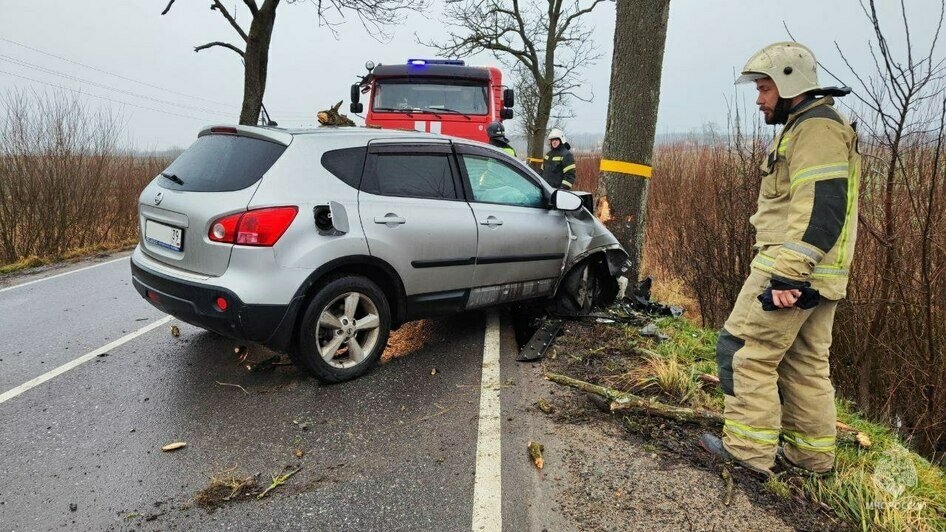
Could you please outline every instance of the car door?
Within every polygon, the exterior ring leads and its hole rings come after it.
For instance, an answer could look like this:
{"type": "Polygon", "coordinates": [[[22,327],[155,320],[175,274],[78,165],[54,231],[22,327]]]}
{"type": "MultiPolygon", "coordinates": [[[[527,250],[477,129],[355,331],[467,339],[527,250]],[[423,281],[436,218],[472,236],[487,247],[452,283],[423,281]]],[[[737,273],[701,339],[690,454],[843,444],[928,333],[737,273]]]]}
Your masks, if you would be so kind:
{"type": "MultiPolygon", "coordinates": [[[[539,177],[531,174],[508,157],[488,149],[458,143],[456,149],[469,201],[477,223],[478,241],[473,281],[475,287],[510,285],[527,281],[554,280],[559,277],[569,242],[568,227],[564,212],[548,207],[548,192],[538,184],[539,177]]],[[[550,283],[523,286],[523,297],[533,295],[535,290],[544,291],[550,283]]],[[[516,299],[516,294],[500,299],[516,299]]]]}
{"type": "Polygon", "coordinates": [[[477,237],[476,223],[469,205],[464,199],[459,175],[449,142],[439,143],[370,143],[359,195],[359,210],[370,253],[394,267],[402,280],[409,299],[426,293],[425,301],[430,304],[462,301],[466,290],[472,285],[477,237]]]}

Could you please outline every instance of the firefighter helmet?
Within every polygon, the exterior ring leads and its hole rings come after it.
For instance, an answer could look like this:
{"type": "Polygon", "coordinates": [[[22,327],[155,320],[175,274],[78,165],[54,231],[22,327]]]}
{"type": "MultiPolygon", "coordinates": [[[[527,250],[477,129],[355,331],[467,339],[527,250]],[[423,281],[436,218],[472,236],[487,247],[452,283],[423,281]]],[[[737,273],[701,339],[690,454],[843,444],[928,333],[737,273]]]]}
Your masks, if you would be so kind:
{"type": "Polygon", "coordinates": [[[488,125],[486,130],[487,134],[490,139],[497,139],[501,140],[506,141],[504,125],[498,121],[493,121],[488,125]]]}
{"type": "Polygon", "coordinates": [[[558,128],[553,128],[549,133],[547,140],[549,142],[554,139],[560,140],[563,145],[568,142],[566,137],[562,130],[558,128]]]}
{"type": "Polygon", "coordinates": [[[818,81],[817,70],[818,66],[813,52],[807,47],[796,42],[779,42],[767,46],[753,55],[748,61],[742,71],[741,76],[736,80],[736,84],[753,82],[759,79],[771,78],[778,89],[780,98],[790,99],[804,93],[822,88],[818,81]]]}

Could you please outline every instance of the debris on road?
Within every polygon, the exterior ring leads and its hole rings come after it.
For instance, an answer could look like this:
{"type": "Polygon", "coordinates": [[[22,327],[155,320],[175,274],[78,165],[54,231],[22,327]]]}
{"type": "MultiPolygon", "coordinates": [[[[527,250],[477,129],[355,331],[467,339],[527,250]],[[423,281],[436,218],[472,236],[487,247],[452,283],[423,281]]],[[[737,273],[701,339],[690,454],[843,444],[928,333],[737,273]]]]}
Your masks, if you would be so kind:
{"type": "Polygon", "coordinates": [[[245,366],[248,371],[255,372],[272,371],[278,366],[287,366],[292,364],[291,362],[283,361],[282,355],[275,355],[260,362],[247,364],[245,366]]]}
{"type": "Polygon", "coordinates": [[[303,467],[299,467],[294,470],[287,473],[272,476],[272,482],[264,491],[257,495],[257,499],[260,500],[264,498],[271,491],[278,487],[283,485],[287,480],[300,471],[303,467]]]}
{"type": "Polygon", "coordinates": [[[209,485],[198,492],[195,498],[196,505],[211,512],[228,502],[252,496],[253,489],[257,487],[256,478],[259,475],[245,476],[235,474],[236,467],[226,471],[219,475],[212,476],[209,485]]]}
{"type": "Polygon", "coordinates": [[[550,414],[554,413],[555,409],[553,405],[545,398],[541,398],[535,402],[535,406],[545,414],[550,414]]]}
{"type": "Polygon", "coordinates": [[[249,395],[249,393],[243,386],[236,384],[228,383],[217,381],[214,382],[218,385],[234,387],[238,388],[244,392],[244,394],[249,395]]]}
{"type": "Polygon", "coordinates": [[[163,446],[161,449],[164,452],[170,452],[186,447],[186,442],[175,442],[163,446]]]}
{"type": "Polygon", "coordinates": [[[730,506],[732,502],[734,486],[733,482],[732,475],[728,468],[724,465],[721,470],[721,476],[725,483],[725,488],[726,490],[723,502],[724,506],[730,506]]]}
{"type": "Polygon", "coordinates": [[[171,325],[170,328],[170,332],[173,337],[179,337],[180,335],[180,331],[177,325],[171,325]]]}
{"type": "Polygon", "coordinates": [[[552,344],[556,336],[563,326],[564,320],[559,318],[547,318],[542,321],[540,326],[536,329],[531,338],[521,350],[516,360],[521,362],[534,361],[541,359],[552,344]]]}
{"type": "Polygon", "coordinates": [[[240,345],[235,347],[234,348],[234,353],[238,358],[238,365],[242,365],[246,360],[249,352],[245,345],[240,345]]]}
{"type": "Polygon", "coordinates": [[[538,442],[530,441],[528,445],[529,454],[536,468],[540,470],[544,468],[544,459],[543,455],[544,449],[544,445],[538,442]]]}
{"type": "Polygon", "coordinates": [[[304,454],[304,453],[301,449],[297,449],[294,454],[296,457],[296,458],[300,459],[303,458],[304,454]]]}
{"type": "Polygon", "coordinates": [[[432,376],[435,376],[437,374],[437,370],[436,368],[432,368],[431,373],[432,376]]]}
{"type": "Polygon", "coordinates": [[[72,512],[76,512],[78,507],[77,503],[70,503],[69,508],[70,511],[72,512]]]}

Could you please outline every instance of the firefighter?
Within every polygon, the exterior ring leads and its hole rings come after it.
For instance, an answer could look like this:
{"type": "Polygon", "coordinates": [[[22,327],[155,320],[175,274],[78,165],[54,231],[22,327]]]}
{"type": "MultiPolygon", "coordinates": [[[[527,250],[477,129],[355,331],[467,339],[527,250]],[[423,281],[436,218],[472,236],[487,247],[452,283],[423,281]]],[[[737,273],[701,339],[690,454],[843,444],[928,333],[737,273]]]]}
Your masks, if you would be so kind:
{"type": "Polygon", "coordinates": [[[549,151],[545,154],[542,166],[542,176],[552,187],[569,190],[573,188],[575,180],[575,170],[576,166],[574,158],[570,150],[570,146],[563,132],[557,128],[553,128],[548,135],[549,151]]]}
{"type": "Polygon", "coordinates": [[[498,121],[492,121],[487,127],[487,134],[489,138],[489,143],[493,146],[500,148],[512,157],[516,157],[516,152],[510,145],[508,140],[505,135],[505,130],[503,124],[498,121]]]}
{"type": "Polygon", "coordinates": [[[720,334],[716,348],[718,370],[725,401],[725,421],[721,439],[708,433],[699,439],[703,447],[718,456],[769,476],[777,458],[783,463],[818,475],[833,471],[836,439],[834,389],[829,377],[829,351],[837,302],[845,296],[858,225],[857,206],[860,165],[856,134],[851,124],[833,107],[833,98],[849,93],[851,89],[819,86],[815,56],[808,48],[792,41],[769,45],[750,58],[736,83],[754,82],[758,93],[757,103],[768,124],[784,124],[762,166],[763,175],[756,213],[749,219],[756,231],[755,255],[749,275],[720,334]]]}

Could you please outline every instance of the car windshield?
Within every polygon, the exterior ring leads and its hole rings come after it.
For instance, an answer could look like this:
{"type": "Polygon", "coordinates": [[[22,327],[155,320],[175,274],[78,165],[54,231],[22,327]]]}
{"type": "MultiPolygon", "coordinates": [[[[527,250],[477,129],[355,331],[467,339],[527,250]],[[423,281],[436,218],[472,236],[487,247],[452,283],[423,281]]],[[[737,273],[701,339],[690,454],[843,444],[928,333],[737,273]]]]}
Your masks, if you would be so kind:
{"type": "Polygon", "coordinates": [[[485,115],[488,111],[487,88],[485,84],[472,82],[468,83],[449,81],[438,82],[432,81],[420,83],[415,81],[392,79],[390,80],[380,80],[376,83],[372,107],[374,111],[389,112],[395,110],[421,112],[425,111],[437,113],[444,112],[472,115],[485,115]]]}

